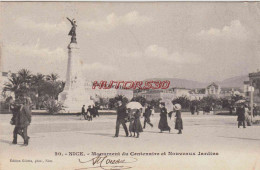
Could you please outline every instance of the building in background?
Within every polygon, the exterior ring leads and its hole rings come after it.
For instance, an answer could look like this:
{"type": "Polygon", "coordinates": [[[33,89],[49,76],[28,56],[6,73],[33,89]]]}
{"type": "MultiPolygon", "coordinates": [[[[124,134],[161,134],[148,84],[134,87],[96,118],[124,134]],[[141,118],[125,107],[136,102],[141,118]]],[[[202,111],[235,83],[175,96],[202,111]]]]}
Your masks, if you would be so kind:
{"type": "Polygon", "coordinates": [[[206,95],[209,95],[219,97],[220,95],[221,90],[220,86],[213,82],[214,83],[212,83],[206,87],[205,92],[206,95]]]}
{"type": "MultiPolygon", "coordinates": [[[[257,72],[251,73],[249,73],[249,81],[247,82],[243,82],[245,83],[244,87],[247,88],[250,86],[253,86],[254,87],[253,98],[253,102],[257,104],[257,106],[260,106],[260,72],[258,69],[257,72]]],[[[248,95],[249,97],[248,89],[243,89],[246,90],[246,95],[248,95]]]]}
{"type": "Polygon", "coordinates": [[[113,87],[110,89],[99,89],[98,87],[94,89],[92,89],[93,82],[87,81],[85,83],[85,88],[87,92],[91,97],[93,99],[96,101],[97,101],[101,98],[108,98],[106,99],[117,97],[115,96],[121,95],[125,97],[129,100],[131,100],[132,99],[134,95],[133,94],[133,90],[131,89],[124,89],[120,86],[117,90],[115,87],[113,87]]]}

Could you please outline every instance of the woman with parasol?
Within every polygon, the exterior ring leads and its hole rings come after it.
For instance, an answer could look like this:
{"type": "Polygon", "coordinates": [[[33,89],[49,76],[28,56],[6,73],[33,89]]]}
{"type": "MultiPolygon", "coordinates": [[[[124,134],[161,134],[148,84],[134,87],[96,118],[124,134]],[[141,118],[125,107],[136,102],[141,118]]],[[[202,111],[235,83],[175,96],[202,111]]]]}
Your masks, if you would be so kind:
{"type": "Polygon", "coordinates": [[[134,133],[133,137],[135,137],[135,133],[137,133],[137,138],[139,138],[139,133],[143,131],[140,119],[141,115],[141,111],[140,110],[142,109],[142,105],[140,103],[136,102],[132,102],[128,103],[126,107],[128,108],[129,112],[129,119],[130,123],[129,125],[130,137],[132,136],[132,132],[134,133]]]}
{"type": "Polygon", "coordinates": [[[175,125],[175,129],[179,131],[178,134],[182,134],[183,126],[183,122],[181,116],[181,105],[179,104],[175,104],[174,107],[175,111],[176,109],[176,113],[175,118],[176,116],[175,125]]]}

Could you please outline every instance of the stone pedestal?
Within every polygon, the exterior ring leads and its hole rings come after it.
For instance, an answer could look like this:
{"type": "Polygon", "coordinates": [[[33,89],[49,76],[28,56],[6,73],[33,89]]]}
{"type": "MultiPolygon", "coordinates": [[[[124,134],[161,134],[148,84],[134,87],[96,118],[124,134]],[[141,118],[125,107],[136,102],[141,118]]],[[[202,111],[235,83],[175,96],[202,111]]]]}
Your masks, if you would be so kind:
{"type": "Polygon", "coordinates": [[[90,101],[90,96],[86,91],[84,85],[84,80],[82,74],[82,67],[83,63],[80,59],[79,54],[79,48],[77,44],[72,42],[68,46],[68,61],[67,65],[66,82],[65,86],[64,91],[59,94],[59,101],[64,104],[65,109],[66,110],[62,112],[71,113],[76,113],[81,112],[82,105],[86,105],[86,107],[95,103],[91,99],[90,101]]]}

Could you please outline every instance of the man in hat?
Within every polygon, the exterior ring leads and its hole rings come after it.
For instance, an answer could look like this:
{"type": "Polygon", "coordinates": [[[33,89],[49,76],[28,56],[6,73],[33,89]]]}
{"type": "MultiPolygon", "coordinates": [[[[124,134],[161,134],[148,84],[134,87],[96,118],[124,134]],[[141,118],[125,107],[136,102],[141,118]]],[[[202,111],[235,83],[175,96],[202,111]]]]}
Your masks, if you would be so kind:
{"type": "Polygon", "coordinates": [[[126,119],[128,115],[127,114],[126,110],[127,110],[125,105],[123,105],[121,100],[120,100],[116,103],[118,103],[117,112],[116,128],[116,132],[114,137],[118,137],[119,133],[119,130],[121,123],[125,131],[126,137],[128,137],[128,130],[126,124],[126,119]]]}
{"type": "Polygon", "coordinates": [[[21,135],[24,140],[24,145],[28,146],[29,142],[30,137],[27,134],[27,129],[31,122],[31,115],[30,102],[29,98],[24,98],[18,103],[19,102],[13,103],[12,101],[13,105],[12,107],[11,105],[11,109],[13,113],[13,116],[11,120],[11,124],[16,126],[15,127],[13,133],[13,144],[17,144],[17,134],[21,135]]]}

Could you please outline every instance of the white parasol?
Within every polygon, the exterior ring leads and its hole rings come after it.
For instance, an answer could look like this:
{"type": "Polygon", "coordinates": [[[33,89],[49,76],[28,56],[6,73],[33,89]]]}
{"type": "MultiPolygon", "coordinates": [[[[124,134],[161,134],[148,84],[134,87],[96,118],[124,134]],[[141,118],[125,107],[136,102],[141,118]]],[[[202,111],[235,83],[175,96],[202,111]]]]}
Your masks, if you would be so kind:
{"type": "Polygon", "coordinates": [[[131,102],[127,104],[126,107],[130,109],[140,109],[144,107],[138,102],[131,102]]]}
{"type": "Polygon", "coordinates": [[[237,104],[245,103],[247,101],[242,99],[235,102],[237,104]]]}

